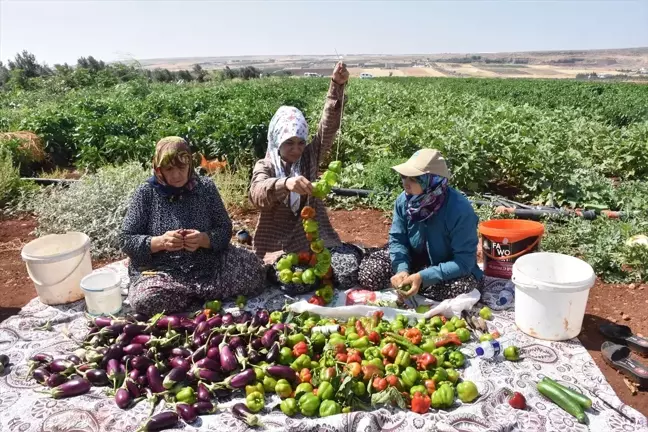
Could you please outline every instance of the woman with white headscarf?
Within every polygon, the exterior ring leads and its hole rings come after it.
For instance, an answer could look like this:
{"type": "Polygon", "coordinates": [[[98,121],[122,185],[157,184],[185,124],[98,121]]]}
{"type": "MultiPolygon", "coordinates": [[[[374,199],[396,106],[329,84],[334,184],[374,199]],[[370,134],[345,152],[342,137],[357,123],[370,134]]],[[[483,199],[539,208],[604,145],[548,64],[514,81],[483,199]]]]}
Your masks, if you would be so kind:
{"type": "Polygon", "coordinates": [[[308,144],[308,124],[302,112],[295,107],[283,106],[278,109],[270,123],[268,133],[268,146],[265,158],[257,162],[254,168],[250,190],[250,200],[260,212],[253,243],[256,254],[268,264],[272,263],[283,254],[309,250],[309,243],[301,225],[300,211],[307,203],[315,209],[321,239],[332,252],[332,268],[338,284],[344,286],[353,285],[357,279],[357,267],[360,254],[355,248],[342,244],[339,237],[330,224],[323,201],[312,196],[313,187],[312,182],[318,178],[318,168],[331,149],[341,122],[344,88],[349,76],[346,66],[340,62],[335,66],[318,130],[308,144]],[[355,267],[351,274],[342,267],[355,267]]]}

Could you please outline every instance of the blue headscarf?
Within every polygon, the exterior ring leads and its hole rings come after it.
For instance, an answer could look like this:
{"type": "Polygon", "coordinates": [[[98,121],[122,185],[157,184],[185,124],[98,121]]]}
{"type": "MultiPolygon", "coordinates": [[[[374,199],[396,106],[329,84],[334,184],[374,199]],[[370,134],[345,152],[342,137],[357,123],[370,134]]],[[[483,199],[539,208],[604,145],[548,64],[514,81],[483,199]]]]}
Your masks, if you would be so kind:
{"type": "Polygon", "coordinates": [[[442,176],[431,174],[424,174],[415,178],[424,191],[418,195],[406,195],[407,201],[407,214],[409,219],[414,222],[420,222],[426,220],[438,212],[444,203],[447,196],[448,182],[447,178],[442,176]]]}

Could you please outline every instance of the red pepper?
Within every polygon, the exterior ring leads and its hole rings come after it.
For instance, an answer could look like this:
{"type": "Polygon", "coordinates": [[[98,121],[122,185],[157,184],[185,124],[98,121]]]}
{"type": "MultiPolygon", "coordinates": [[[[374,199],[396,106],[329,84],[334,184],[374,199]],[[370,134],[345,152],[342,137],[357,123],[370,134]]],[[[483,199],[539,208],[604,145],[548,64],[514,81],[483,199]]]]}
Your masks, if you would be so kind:
{"type": "Polygon", "coordinates": [[[398,387],[400,383],[398,377],[395,375],[387,375],[386,378],[385,378],[389,386],[396,387],[398,387]]]}
{"type": "Polygon", "coordinates": [[[384,345],[381,351],[381,354],[385,357],[390,359],[393,360],[395,359],[397,355],[399,350],[396,344],[392,342],[393,343],[388,343],[384,345]]]}
{"type": "Polygon", "coordinates": [[[372,316],[372,328],[376,328],[380,323],[384,315],[384,312],[380,310],[376,311],[375,311],[372,316]]]}
{"type": "Polygon", "coordinates": [[[400,329],[398,332],[398,334],[402,336],[403,334],[404,336],[405,330],[406,329],[400,329]]]}
{"type": "Polygon", "coordinates": [[[300,371],[299,378],[301,383],[311,383],[312,378],[312,374],[308,368],[304,368],[300,371]]]}
{"type": "Polygon", "coordinates": [[[421,331],[417,328],[411,328],[406,331],[404,335],[406,338],[410,340],[410,342],[416,345],[420,344],[422,339],[422,335],[421,331]]]}
{"type": "Polygon", "coordinates": [[[388,365],[393,363],[389,360],[390,359],[385,358],[383,360],[383,365],[387,366],[388,365]]]}
{"type": "Polygon", "coordinates": [[[430,408],[430,397],[426,395],[421,394],[420,392],[416,392],[413,397],[411,401],[411,409],[412,411],[420,414],[424,414],[428,412],[430,408]]]}
{"type": "Polygon", "coordinates": [[[462,343],[456,334],[457,333],[450,333],[445,336],[439,340],[435,341],[435,347],[439,347],[447,345],[452,344],[459,346],[463,344],[462,343]]]}
{"type": "Polygon", "coordinates": [[[426,370],[436,365],[436,358],[431,354],[426,352],[421,354],[416,357],[416,361],[417,369],[421,371],[426,370]]]}
{"type": "Polygon", "coordinates": [[[360,363],[353,362],[349,362],[346,366],[347,369],[350,375],[355,378],[355,377],[359,376],[362,372],[362,368],[360,364],[360,363]]]}
{"type": "Polygon", "coordinates": [[[360,320],[357,320],[355,323],[356,332],[360,338],[366,335],[366,331],[360,320]]]}
{"type": "Polygon", "coordinates": [[[378,391],[382,391],[385,390],[388,384],[386,379],[385,378],[375,377],[373,380],[372,385],[374,389],[378,391]]]}
{"type": "Polygon", "coordinates": [[[346,327],[344,326],[340,326],[340,328],[339,333],[344,336],[346,331],[346,327]]]}
{"type": "Polygon", "coordinates": [[[343,353],[347,353],[347,349],[344,343],[339,343],[334,346],[334,351],[336,354],[343,353]]]}
{"type": "Polygon", "coordinates": [[[429,395],[432,395],[436,389],[436,384],[434,380],[425,380],[424,383],[424,385],[429,395]]]}
{"type": "Polygon", "coordinates": [[[369,340],[374,344],[377,345],[379,344],[381,339],[379,334],[375,331],[371,331],[368,336],[369,340]]]}
{"type": "Polygon", "coordinates": [[[338,361],[346,363],[348,359],[348,357],[346,353],[338,353],[337,355],[336,353],[336,358],[338,361]]]}
{"type": "Polygon", "coordinates": [[[363,360],[359,351],[355,349],[348,349],[347,352],[347,362],[350,363],[355,362],[359,363],[363,360]]]}
{"type": "Polygon", "coordinates": [[[323,298],[319,296],[315,295],[308,300],[308,303],[320,306],[325,306],[326,304],[323,298]]]}
{"type": "Polygon", "coordinates": [[[294,345],[293,350],[293,354],[297,359],[300,355],[307,354],[308,354],[308,346],[305,341],[301,341],[294,345]]]}
{"type": "Polygon", "coordinates": [[[448,321],[446,317],[442,315],[441,314],[440,318],[443,324],[444,322],[444,324],[448,321]]]}

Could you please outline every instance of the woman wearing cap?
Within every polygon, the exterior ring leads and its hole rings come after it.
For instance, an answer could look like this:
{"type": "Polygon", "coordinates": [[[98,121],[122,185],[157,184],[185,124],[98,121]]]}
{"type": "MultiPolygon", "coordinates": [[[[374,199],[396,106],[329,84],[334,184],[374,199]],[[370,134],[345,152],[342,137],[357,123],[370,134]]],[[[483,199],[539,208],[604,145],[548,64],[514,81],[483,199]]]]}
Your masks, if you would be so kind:
{"type": "Polygon", "coordinates": [[[392,168],[401,175],[404,191],[396,200],[388,247],[375,253],[360,265],[360,284],[371,289],[381,289],[390,282],[393,287],[407,290],[402,294],[407,297],[418,293],[426,297],[439,301],[472,291],[474,288],[481,289],[482,273],[477,264],[478,237],[477,232],[478,219],[469,201],[458,191],[448,186],[450,175],[444,157],[437,150],[425,149],[416,152],[407,162],[392,168]]]}
{"type": "Polygon", "coordinates": [[[137,189],[132,198],[123,223],[120,241],[122,250],[130,258],[129,271],[131,282],[129,293],[130,304],[136,311],[149,315],[163,311],[170,312],[194,311],[206,301],[231,297],[241,294],[250,294],[260,291],[264,287],[265,274],[262,262],[250,251],[230,245],[232,223],[214,183],[210,178],[196,175],[193,166],[191,150],[185,140],[179,137],[165,137],[157,143],[153,163],[153,176],[137,189]]]}
{"type": "Polygon", "coordinates": [[[350,246],[342,244],[339,237],[330,224],[324,204],[321,200],[311,196],[313,190],[312,181],[317,180],[320,163],[328,156],[341,122],[344,87],[350,75],[343,63],[337,63],[333,73],[321,120],[317,132],[308,145],[308,124],[302,112],[295,107],[281,106],[271,119],[268,131],[268,146],[265,158],[256,163],[253,173],[249,197],[254,206],[261,211],[253,240],[253,246],[258,257],[270,265],[284,253],[308,251],[309,247],[300,219],[300,211],[307,203],[315,209],[321,238],[332,253],[331,263],[336,280],[342,286],[353,286],[357,281],[357,272],[360,253],[350,246]]]}

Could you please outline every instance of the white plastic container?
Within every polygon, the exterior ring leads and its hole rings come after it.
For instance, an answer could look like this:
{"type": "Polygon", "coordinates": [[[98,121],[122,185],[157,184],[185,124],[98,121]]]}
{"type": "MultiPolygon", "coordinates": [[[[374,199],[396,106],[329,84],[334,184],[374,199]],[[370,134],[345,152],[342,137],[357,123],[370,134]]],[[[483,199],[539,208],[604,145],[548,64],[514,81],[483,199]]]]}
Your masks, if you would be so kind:
{"type": "Polygon", "coordinates": [[[92,315],[113,315],[118,313],[122,307],[121,281],[117,272],[109,269],[103,269],[94,272],[84,277],[81,281],[81,287],[85,296],[88,313],[92,315]]]}
{"type": "Polygon", "coordinates": [[[50,305],[64,304],[79,300],[84,297],[80,287],[80,280],[92,271],[92,267],[90,255],[90,239],[86,234],[78,232],[71,232],[64,234],[54,234],[41,237],[30,242],[23,247],[21,255],[26,264],[28,274],[32,280],[41,302],[50,305]]]}
{"type": "Polygon", "coordinates": [[[512,280],[515,284],[515,319],[517,327],[530,336],[541,339],[557,341],[575,338],[581,331],[589,291],[595,282],[596,277],[591,266],[578,258],[560,254],[543,252],[522,256],[514,263],[512,280]]]}

